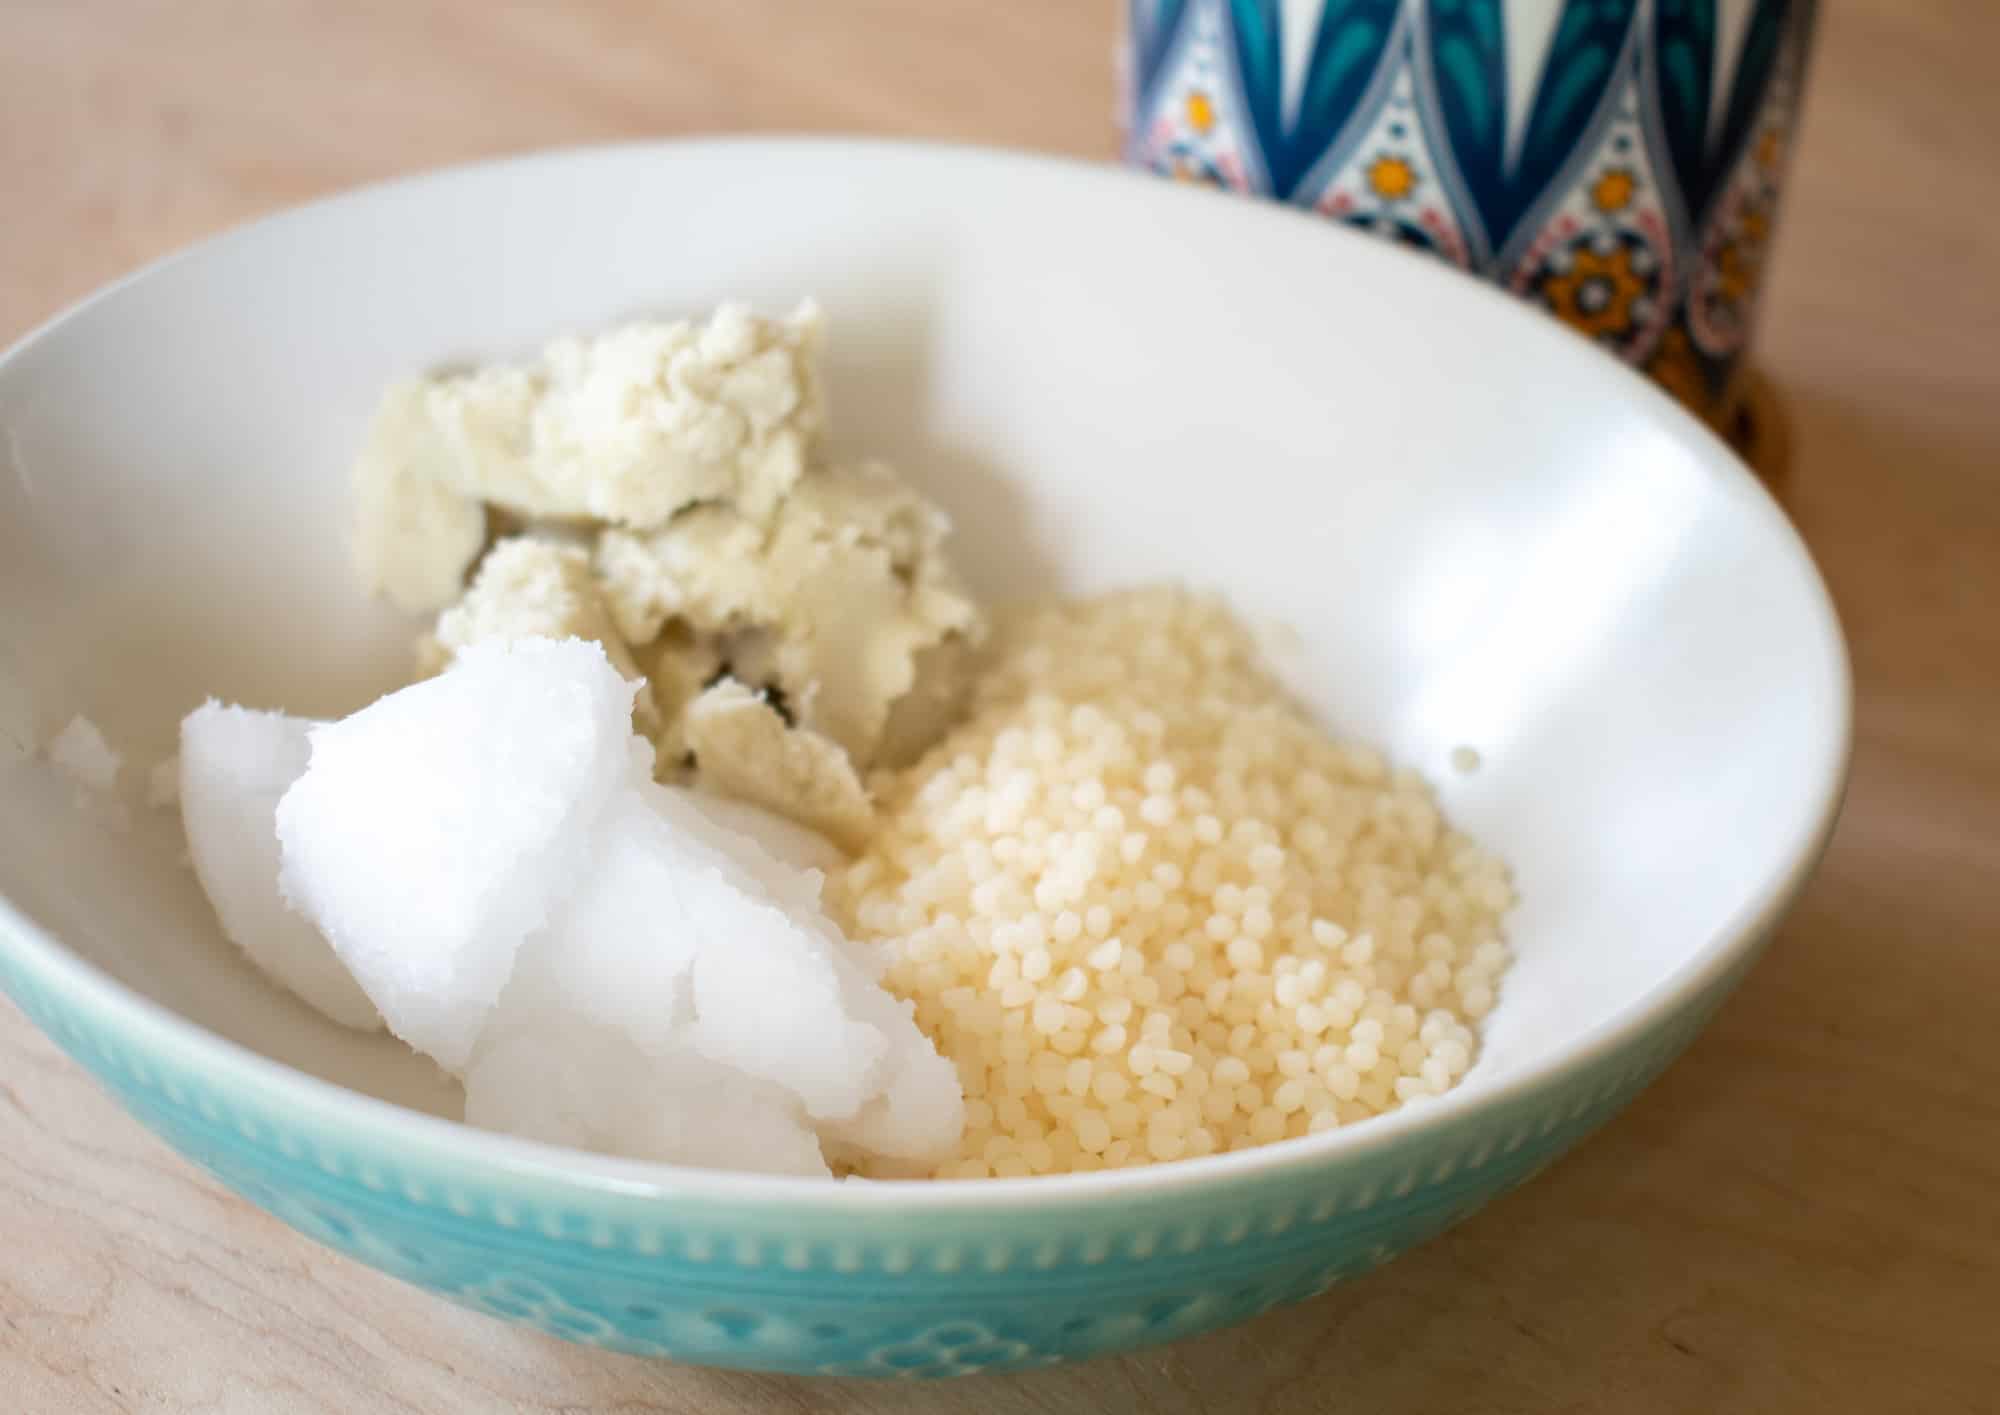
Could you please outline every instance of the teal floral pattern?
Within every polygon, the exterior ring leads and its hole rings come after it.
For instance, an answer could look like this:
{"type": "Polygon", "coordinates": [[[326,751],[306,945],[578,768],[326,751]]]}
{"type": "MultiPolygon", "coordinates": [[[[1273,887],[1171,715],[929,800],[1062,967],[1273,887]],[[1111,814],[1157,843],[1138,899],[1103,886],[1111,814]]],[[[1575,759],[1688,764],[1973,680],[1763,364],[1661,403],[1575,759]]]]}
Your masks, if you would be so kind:
{"type": "Polygon", "coordinates": [[[1280,44],[1282,21],[1278,0],[1230,0],[1228,33],[1246,109],[1254,126],[1265,185],[1275,193],[1290,197],[1351,120],[1389,48],[1400,21],[1400,0],[1332,0],[1320,8],[1318,23],[1306,44],[1305,64],[1295,83],[1288,84],[1280,44]]]}
{"type": "Polygon", "coordinates": [[[1448,178],[1441,157],[1431,146],[1418,112],[1417,71],[1413,44],[1406,32],[1399,39],[1383,102],[1372,111],[1371,121],[1331,155],[1327,164],[1331,177],[1315,187],[1314,211],[1412,248],[1427,250],[1463,268],[1472,264],[1473,250],[1445,194],[1448,178]]]}
{"type": "Polygon", "coordinates": [[[1503,251],[1528,210],[1556,181],[1582,135],[1590,131],[1636,37],[1631,0],[1562,0],[1532,97],[1520,122],[1510,126],[1509,68],[1499,8],[1487,0],[1429,0],[1427,28],[1436,112],[1446,131],[1463,201],[1474,216],[1474,245],[1482,252],[1503,251]]]}
{"type": "Polygon", "coordinates": [[[1700,411],[1716,413],[1747,338],[1798,101],[1814,0],[1185,0],[1132,0],[1129,156],[1160,171],[1288,202],[1446,259],[1515,290],[1622,357],[1651,369],[1700,411]]]}

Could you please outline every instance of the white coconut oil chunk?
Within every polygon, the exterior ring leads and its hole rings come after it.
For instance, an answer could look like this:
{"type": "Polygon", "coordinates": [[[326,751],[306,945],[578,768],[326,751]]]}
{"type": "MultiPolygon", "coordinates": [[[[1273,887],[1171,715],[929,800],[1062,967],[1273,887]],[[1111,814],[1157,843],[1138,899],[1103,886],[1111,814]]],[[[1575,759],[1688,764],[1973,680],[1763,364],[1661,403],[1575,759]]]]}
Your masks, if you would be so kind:
{"type": "Polygon", "coordinates": [[[908,1162],[949,1154],[964,1129],[959,1077],[880,984],[881,960],[843,936],[820,905],[821,870],[838,852],[761,812],[652,782],[652,749],[630,726],[634,689],[593,641],[525,639],[470,645],[445,672],[310,734],[311,762],[276,807],[285,897],[322,933],[395,1034],[465,1080],[470,1123],[542,1140],[646,1159],[785,1174],[829,1174],[821,1145],[908,1162]]]}

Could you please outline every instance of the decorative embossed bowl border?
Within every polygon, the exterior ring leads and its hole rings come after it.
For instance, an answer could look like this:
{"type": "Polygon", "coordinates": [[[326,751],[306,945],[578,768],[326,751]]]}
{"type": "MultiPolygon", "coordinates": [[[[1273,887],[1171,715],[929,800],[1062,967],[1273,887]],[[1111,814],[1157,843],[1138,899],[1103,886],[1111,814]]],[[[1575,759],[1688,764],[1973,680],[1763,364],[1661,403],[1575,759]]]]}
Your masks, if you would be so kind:
{"type": "Polygon", "coordinates": [[[33,1021],[98,1078],[137,1118],[226,1184],[310,1238],[466,1306],[590,1345],[678,1360],[788,1372],[912,1378],[1031,1367],[1179,1338],[1318,1294],[1437,1234],[1538,1172],[1632,1099],[1691,1041],[1759,951],[1748,945],[1647,1017],[1600,1038],[1564,1065],[1523,1085],[1378,1121],[1336,1150],[1306,1142],[1121,1174],[975,1184],[831,1186],[666,1170],[520,1143],[391,1106],[280,1067],[191,1026],[77,962],[0,905],[0,982],[33,1021]]]}

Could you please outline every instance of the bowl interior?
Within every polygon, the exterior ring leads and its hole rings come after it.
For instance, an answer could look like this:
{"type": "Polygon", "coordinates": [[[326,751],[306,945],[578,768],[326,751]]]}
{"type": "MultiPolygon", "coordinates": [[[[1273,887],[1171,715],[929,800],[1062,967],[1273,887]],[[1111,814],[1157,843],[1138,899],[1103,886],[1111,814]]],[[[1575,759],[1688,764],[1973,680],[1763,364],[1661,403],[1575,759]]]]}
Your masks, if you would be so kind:
{"type": "Polygon", "coordinates": [[[1518,957],[1471,1088],[1538,1065],[1725,947],[1807,847],[1830,800],[1845,744],[1845,664],[1822,587],[1783,519],[1714,441],[1666,400],[1553,324],[1432,264],[1303,218],[1142,178],[1015,157],[872,144],[712,143],[603,150],[479,167],[363,192],[234,233],[118,287],[12,352],[0,373],[0,892],[70,948],[182,1016],[304,1070],[407,1105],[452,1114],[452,1087],[392,1040],[342,1033],[264,983],[220,937],[192,875],[177,866],[177,821],[142,809],[121,832],[28,754],[76,711],[91,715],[140,770],[170,750],[178,717],[206,696],[331,715],[403,681],[412,625],[359,595],[346,550],[345,471],[375,397],[389,377],[447,361],[525,354],[549,334],[742,297],[774,309],[813,293],[829,308],[836,448],[889,458],[958,514],[958,555],[979,588],[996,596],[1176,579],[1222,589],[1247,616],[1291,630],[1285,670],[1336,730],[1368,738],[1433,779],[1454,818],[1512,861],[1523,900],[1510,926],[1518,957]],[[1482,758],[1470,775],[1449,765],[1460,745],[1482,758]]]}

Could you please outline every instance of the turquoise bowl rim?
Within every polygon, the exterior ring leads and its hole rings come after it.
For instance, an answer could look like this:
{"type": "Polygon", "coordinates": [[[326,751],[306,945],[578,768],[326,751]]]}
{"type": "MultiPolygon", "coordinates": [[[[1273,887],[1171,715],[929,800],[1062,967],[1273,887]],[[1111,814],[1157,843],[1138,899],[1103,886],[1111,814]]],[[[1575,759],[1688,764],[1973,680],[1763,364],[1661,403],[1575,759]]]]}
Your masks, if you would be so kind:
{"type": "MultiPolygon", "coordinates": [[[[894,1181],[841,1183],[708,1171],[586,1154],[483,1131],[367,1096],[268,1059],[169,1011],[75,954],[0,897],[0,983],[32,1019],[177,1149],[304,1232],[422,1286],[437,1282],[285,1210],[288,1186],[316,1187],[377,1209],[388,1226],[451,1232],[451,1240],[505,1260],[514,1236],[558,1244],[564,1264],[579,1270],[629,1254],[767,1296],[781,1293],[831,1309],[853,1295],[973,1307],[1019,1277],[979,1253],[1018,1252],[1039,1283],[1118,1258],[1073,1289],[1146,1291],[1166,1272],[1144,1260],[1231,1252],[1214,1270],[1243,1272],[1284,1255],[1288,1230],[1318,1227],[1341,1261],[1317,1265],[1298,1285],[1176,1329],[1134,1332],[1090,1351],[1022,1346],[987,1363],[996,1369],[1121,1348],[1229,1322],[1325,1287],[1456,1221],[1548,1162],[1629,1100],[1689,1042],[1750,965],[1823,853],[1839,811],[1852,753],[1852,673],[1833,603],[1802,541],[1753,474],[1701,424],[1638,374],[1619,369],[1634,400],[1708,448],[1707,465],[1748,515],[1765,517],[1811,584],[1824,662],[1832,669],[1834,747],[1805,824],[1738,910],[1661,982],[1539,1062],[1354,1127],[1238,1152],[1113,1173],[970,1182],[894,1181]]],[[[1095,180],[1159,187],[1155,178],[1091,164],[943,144],[807,139],[716,139],[693,143],[618,144],[619,148],[788,145],[918,148],[979,160],[1091,169],[1095,180]]],[[[0,355],[0,366],[96,300],[172,262],[260,227],[438,175],[432,172],[335,195],[222,234],[145,268],[61,312],[0,355]]],[[[712,1349],[667,1347],[664,1354],[718,1364],[807,1369],[723,1342],[712,1349]]],[[[612,1333],[539,1322],[559,1336],[646,1351],[612,1333]]],[[[468,165],[477,168],[557,162],[604,149],[587,147],[468,165]]],[[[1504,294],[1468,284],[1464,296],[1512,303],[1504,294]]],[[[472,1301],[470,1305],[527,1321],[535,1316],[472,1301]]],[[[1300,219],[1279,211],[1246,219],[1300,219]]]]}

